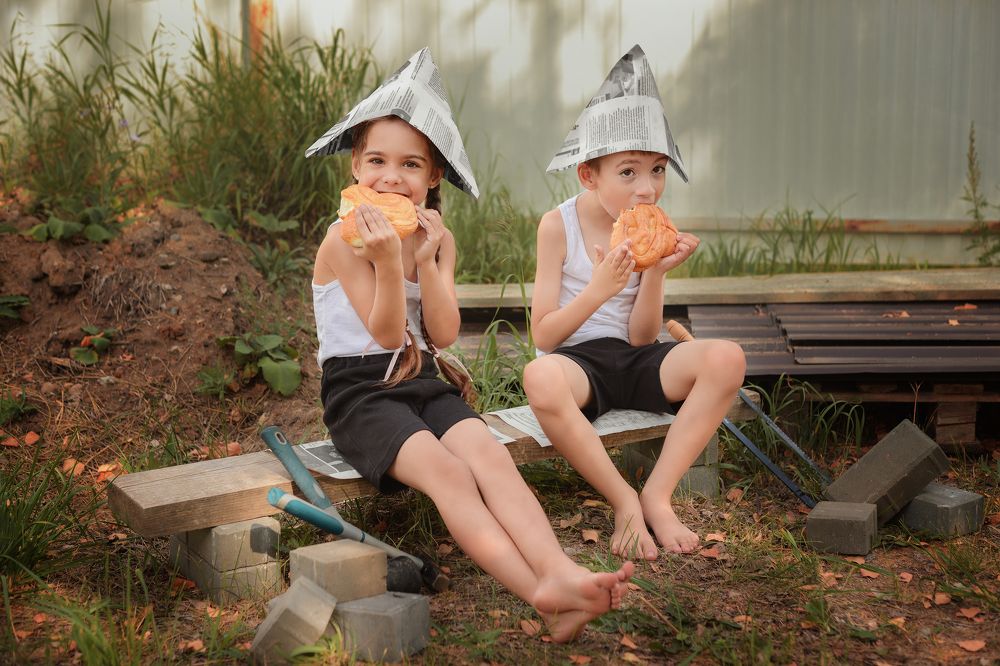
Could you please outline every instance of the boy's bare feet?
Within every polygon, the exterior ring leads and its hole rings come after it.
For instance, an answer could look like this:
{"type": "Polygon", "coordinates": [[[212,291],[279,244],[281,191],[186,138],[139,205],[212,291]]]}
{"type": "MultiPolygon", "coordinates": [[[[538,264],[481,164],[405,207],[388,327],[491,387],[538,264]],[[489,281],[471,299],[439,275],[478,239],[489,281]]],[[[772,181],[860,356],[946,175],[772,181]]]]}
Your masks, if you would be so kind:
{"type": "Polygon", "coordinates": [[[666,552],[681,553],[691,553],[698,547],[699,537],[678,519],[669,502],[643,493],[640,497],[643,513],[646,521],[653,529],[655,535],[666,552]]]}
{"type": "Polygon", "coordinates": [[[619,608],[623,597],[627,591],[627,583],[634,571],[634,565],[630,562],[625,562],[620,569],[614,572],[595,573],[578,566],[569,576],[553,576],[540,583],[534,601],[535,607],[542,618],[554,642],[562,643],[575,639],[590,621],[610,610],[619,608]]]}
{"type": "Polygon", "coordinates": [[[615,528],[611,540],[611,552],[619,557],[649,560],[655,560],[658,554],[658,550],[652,537],[647,530],[641,503],[636,499],[634,505],[621,508],[615,508],[615,528]]]}

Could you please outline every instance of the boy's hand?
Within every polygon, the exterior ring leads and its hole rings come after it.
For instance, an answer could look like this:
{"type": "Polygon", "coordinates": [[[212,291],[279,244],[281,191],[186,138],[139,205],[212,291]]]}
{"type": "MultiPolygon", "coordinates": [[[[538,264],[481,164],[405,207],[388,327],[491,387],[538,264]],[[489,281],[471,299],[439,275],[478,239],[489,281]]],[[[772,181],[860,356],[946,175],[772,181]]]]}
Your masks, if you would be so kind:
{"type": "Polygon", "coordinates": [[[401,242],[398,234],[382,212],[378,208],[364,203],[356,209],[356,220],[358,231],[363,243],[361,248],[352,248],[356,256],[366,259],[374,264],[389,262],[401,262],[401,242]]]}
{"type": "Polygon", "coordinates": [[[700,243],[700,239],[696,236],[690,233],[684,232],[678,232],[676,245],[673,253],[662,258],[646,272],[652,270],[662,274],[678,266],[691,256],[700,243]]]}
{"type": "Polygon", "coordinates": [[[420,265],[435,261],[439,249],[446,233],[440,214],[437,210],[418,207],[416,208],[419,227],[415,233],[415,244],[414,255],[416,263],[420,265]]]}
{"type": "Polygon", "coordinates": [[[603,248],[595,244],[595,265],[590,283],[596,289],[604,301],[618,294],[626,286],[635,266],[635,261],[631,251],[631,240],[626,240],[614,248],[605,256],[603,248]]]}

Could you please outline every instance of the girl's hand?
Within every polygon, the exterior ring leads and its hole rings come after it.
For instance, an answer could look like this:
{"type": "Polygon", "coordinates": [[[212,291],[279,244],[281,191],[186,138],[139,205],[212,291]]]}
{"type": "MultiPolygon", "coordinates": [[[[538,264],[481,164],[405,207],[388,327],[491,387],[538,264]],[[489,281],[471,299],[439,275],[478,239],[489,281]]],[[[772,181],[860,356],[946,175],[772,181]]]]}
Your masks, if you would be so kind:
{"type": "Polygon", "coordinates": [[[363,204],[356,209],[356,219],[358,231],[363,243],[361,248],[352,248],[356,256],[366,259],[374,264],[378,264],[386,262],[401,262],[401,242],[397,233],[381,211],[373,206],[363,204]]]}
{"type": "Polygon", "coordinates": [[[635,266],[635,261],[631,251],[631,240],[626,240],[612,249],[605,257],[603,248],[595,244],[595,265],[590,283],[597,290],[603,301],[607,300],[616,295],[626,286],[635,266]]]}
{"type": "Polygon", "coordinates": [[[417,206],[417,215],[420,226],[415,233],[414,257],[417,264],[422,265],[436,261],[437,254],[446,233],[440,214],[437,210],[425,208],[417,206]]]}
{"type": "Polygon", "coordinates": [[[677,237],[677,242],[673,253],[662,258],[650,269],[662,274],[677,267],[693,254],[700,242],[699,238],[691,233],[683,232],[678,232],[677,237]]]}

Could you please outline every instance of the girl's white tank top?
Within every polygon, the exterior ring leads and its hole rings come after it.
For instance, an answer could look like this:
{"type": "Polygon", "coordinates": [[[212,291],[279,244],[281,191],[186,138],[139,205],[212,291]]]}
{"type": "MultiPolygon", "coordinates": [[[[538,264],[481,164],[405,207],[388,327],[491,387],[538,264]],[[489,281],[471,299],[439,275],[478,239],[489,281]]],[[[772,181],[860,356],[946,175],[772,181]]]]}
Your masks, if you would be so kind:
{"type": "MultiPolygon", "coordinates": [[[[591,280],[594,266],[586,250],[577,212],[577,195],[562,203],[559,208],[564,227],[566,240],[566,254],[562,269],[562,276],[558,305],[563,308],[578,295],[591,280]]],[[[603,337],[611,337],[629,341],[628,324],[640,283],[640,273],[633,273],[622,291],[607,301],[559,346],[568,346],[603,337]]]]}

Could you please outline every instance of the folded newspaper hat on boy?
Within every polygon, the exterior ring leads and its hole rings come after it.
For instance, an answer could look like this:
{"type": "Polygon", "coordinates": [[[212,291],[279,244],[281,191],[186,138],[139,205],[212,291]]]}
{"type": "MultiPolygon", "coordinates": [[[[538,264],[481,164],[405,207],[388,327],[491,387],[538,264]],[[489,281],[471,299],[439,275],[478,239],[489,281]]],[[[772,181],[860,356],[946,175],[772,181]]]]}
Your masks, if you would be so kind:
{"type": "Polygon", "coordinates": [[[682,159],[671,133],[652,70],[641,47],[637,44],[614,65],[595,96],[590,101],[547,168],[548,173],[572,167],[591,159],[618,152],[636,150],[662,153],[668,156],[670,165],[684,181],[689,182],[682,159]]]}
{"type": "Polygon", "coordinates": [[[391,115],[398,116],[424,134],[442,154],[447,163],[444,177],[458,188],[478,198],[479,192],[458,128],[455,124],[438,69],[432,59],[429,49],[425,47],[416,53],[374,91],[306,150],[306,157],[332,154],[353,148],[353,128],[363,122],[391,115]]]}

